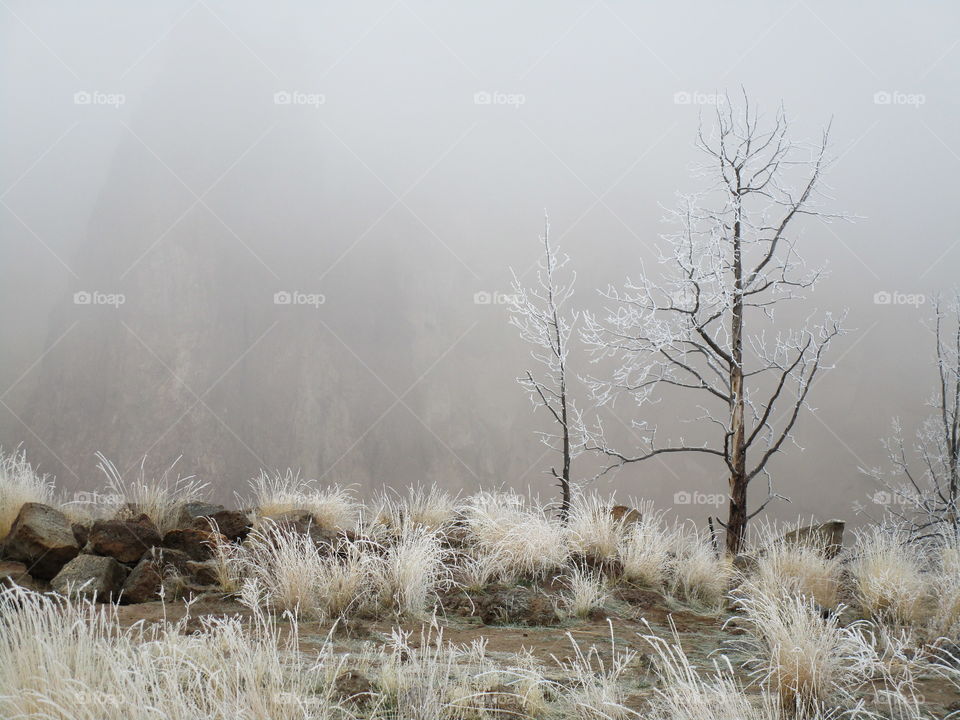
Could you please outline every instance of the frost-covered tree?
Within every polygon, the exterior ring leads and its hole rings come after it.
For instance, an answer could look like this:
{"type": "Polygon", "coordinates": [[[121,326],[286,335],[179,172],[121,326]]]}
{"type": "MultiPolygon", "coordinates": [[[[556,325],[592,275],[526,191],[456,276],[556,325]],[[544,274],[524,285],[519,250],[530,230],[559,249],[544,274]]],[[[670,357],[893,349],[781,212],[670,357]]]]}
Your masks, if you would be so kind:
{"type": "Polygon", "coordinates": [[[600,315],[585,313],[583,335],[596,361],[613,357],[613,375],[589,380],[597,405],[612,404],[619,394],[631,395],[640,410],[666,397],[665,393],[690,393],[688,406],[679,395],[670,398],[682,418],[682,408],[697,408],[684,419],[706,423],[704,432],[717,434],[712,441],[689,443],[682,439],[658,443],[655,428],[640,418],[633,421],[641,446],[627,450],[613,447],[604,436],[602,422],[586,429],[586,447],[610,459],[605,471],[671,453],[698,453],[715,457],[724,465],[730,491],[725,543],[732,554],[740,550],[748,522],[776,496],[767,465],[789,439],[802,412],[812,410],[806,402],[815,377],[825,368],[824,352],[842,331],[841,320],[828,314],[819,322],[809,321],[793,329],[779,327],[774,313],[782,304],[803,299],[821,277],[822,270],[809,268],[797,251],[801,219],[814,217],[826,222],[841,217],[822,210],[829,125],[814,146],[789,139],[788,122],[782,106],[766,124],[745,97],[737,108],[728,97],[716,106],[715,121],[709,131],[701,124],[696,144],[706,157],[693,174],[704,182],[701,191],[683,197],[668,218],[678,230],[665,236],[660,251],[661,272],[654,276],[641,269],[639,279],[600,293],[610,303],[600,315]],[[748,487],[761,475],[767,480],[767,497],[752,511],[747,507],[748,487]]]}
{"type": "Polygon", "coordinates": [[[545,214],[543,234],[539,237],[544,253],[538,262],[536,285],[527,289],[513,271],[510,324],[518,329],[523,340],[532,345],[531,358],[541,369],[537,371],[529,370],[516,379],[527,391],[534,408],[544,408],[551,417],[552,430],[538,433],[545,444],[561,455],[561,470],[551,467],[550,472],[557,482],[561,492],[560,516],[566,521],[571,503],[571,464],[579,449],[575,443],[572,430],[576,426],[577,412],[569,392],[568,355],[570,338],[578,318],[578,312],[565,308],[574,291],[576,272],[563,273],[570,258],[551,246],[549,218],[545,214]]]}
{"type": "Polygon", "coordinates": [[[892,437],[883,441],[888,457],[888,468],[860,469],[883,487],[873,498],[882,502],[890,513],[908,527],[915,539],[945,542],[954,547],[960,547],[960,422],[960,292],[956,292],[948,303],[939,298],[934,299],[931,329],[935,339],[936,387],[928,404],[934,412],[917,427],[912,443],[906,440],[900,420],[894,419],[892,437]]]}

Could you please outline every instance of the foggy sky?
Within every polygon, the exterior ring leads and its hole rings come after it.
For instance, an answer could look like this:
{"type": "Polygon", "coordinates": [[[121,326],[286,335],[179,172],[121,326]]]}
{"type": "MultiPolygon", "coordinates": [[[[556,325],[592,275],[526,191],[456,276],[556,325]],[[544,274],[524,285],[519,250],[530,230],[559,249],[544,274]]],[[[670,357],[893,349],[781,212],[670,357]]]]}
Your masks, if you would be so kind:
{"type": "MultiPolygon", "coordinates": [[[[543,212],[549,210],[555,238],[578,271],[576,304],[598,310],[596,290],[654,264],[665,205],[699,185],[689,174],[699,113],[710,111],[709,95],[742,87],[768,113],[783,101],[796,139],[815,139],[830,118],[835,166],[828,178],[836,208],[860,216],[854,225],[806,223],[801,246],[807,258],[830,272],[804,310],[847,310],[851,332],[832,349],[836,365],[810,392],[818,415],[801,420],[793,446],[772,465],[778,491],[793,498],[775,514],[851,516],[850,506],[872,490],[857,468],[883,462],[880,442],[895,415],[911,430],[924,415],[934,379],[932,335],[920,325],[931,306],[875,304],[877,292],[932,295],[958,282],[960,239],[954,229],[960,150],[960,10],[946,3],[587,3],[272,2],[38,3],[9,0],[0,8],[2,39],[0,167],[0,445],[26,448],[29,456],[70,491],[99,485],[93,454],[100,449],[126,471],[146,452],[152,465],[165,466],[182,454],[181,470],[209,479],[220,499],[230,499],[261,468],[299,468],[309,477],[358,486],[362,493],[426,480],[460,490],[502,484],[549,494],[549,461],[532,432],[544,426],[513,379],[531,364],[501,305],[475,303],[475,294],[508,292],[510,267],[525,273],[536,259],[543,212]],[[323,295],[318,307],[275,305],[275,292],[323,295]],[[77,304],[77,291],[124,295],[123,306],[77,304]]],[[[721,466],[680,457],[627,468],[599,488],[670,504],[675,491],[724,492],[721,466]]],[[[652,423],[690,414],[681,404],[643,411],[652,423]]],[[[679,506],[677,512],[701,519],[715,509],[679,506]]],[[[616,415],[628,423],[635,408],[619,402],[616,415]]],[[[585,356],[573,355],[577,371],[588,372],[585,356]]]]}

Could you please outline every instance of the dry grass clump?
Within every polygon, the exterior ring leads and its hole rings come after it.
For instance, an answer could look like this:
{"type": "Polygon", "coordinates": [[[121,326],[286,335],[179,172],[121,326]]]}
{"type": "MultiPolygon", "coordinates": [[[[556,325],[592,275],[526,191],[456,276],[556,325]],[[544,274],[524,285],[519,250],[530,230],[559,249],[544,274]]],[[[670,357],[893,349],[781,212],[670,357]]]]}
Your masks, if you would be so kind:
{"type": "Polygon", "coordinates": [[[721,553],[720,557],[709,539],[695,527],[688,525],[680,530],[677,535],[677,542],[670,568],[670,592],[675,595],[680,595],[688,601],[713,609],[718,609],[724,602],[734,576],[734,569],[731,559],[721,553]]]}
{"type": "Polygon", "coordinates": [[[205,618],[199,631],[185,632],[187,618],[179,623],[138,624],[123,629],[113,605],[97,605],[88,600],[68,600],[15,588],[0,593],[0,717],[42,718],[52,720],[193,720],[204,717],[213,720],[324,720],[341,717],[332,684],[339,667],[327,653],[311,658],[294,652],[298,642],[296,625],[281,632],[277,623],[254,608],[253,623],[244,623],[238,618],[205,618]]]}
{"type": "Polygon", "coordinates": [[[876,667],[876,655],[861,623],[842,628],[836,613],[823,614],[811,598],[780,593],[768,594],[769,588],[748,580],[737,591],[738,618],[748,631],[745,647],[755,659],[750,662],[763,687],[778,696],[782,709],[809,714],[850,705],[853,691],[863,685],[872,675],[876,667]]]}
{"type": "Polygon", "coordinates": [[[548,517],[541,507],[514,493],[481,493],[468,499],[463,511],[473,555],[493,558],[492,564],[496,566],[498,579],[508,581],[517,577],[530,578],[541,578],[562,568],[569,556],[565,529],[559,520],[548,517]]]}
{"type": "Polygon", "coordinates": [[[379,596],[382,604],[403,615],[422,616],[432,605],[431,599],[436,599],[438,591],[450,586],[453,576],[439,535],[420,525],[403,525],[395,541],[383,547],[371,564],[371,581],[379,596]]]}
{"type": "Polygon", "coordinates": [[[816,547],[775,542],[758,555],[754,580],[766,594],[787,593],[812,599],[821,607],[832,608],[837,606],[842,564],[840,558],[828,558],[816,547]]]}
{"type": "Polygon", "coordinates": [[[608,563],[617,557],[624,529],[624,522],[614,517],[610,511],[612,504],[612,498],[602,498],[596,492],[589,494],[578,494],[572,503],[567,526],[569,544],[572,552],[596,563],[608,563]]]}
{"type": "Polygon", "coordinates": [[[137,476],[132,480],[123,478],[116,466],[103,455],[97,452],[98,467],[106,477],[107,493],[115,504],[127,512],[147,514],[162,535],[177,526],[181,504],[188,501],[203,500],[206,496],[208,484],[192,476],[184,477],[174,473],[179,458],[158,477],[147,478],[145,469],[146,457],[141,463],[137,476]]]}
{"type": "Polygon", "coordinates": [[[928,633],[935,638],[946,638],[953,642],[960,641],[960,550],[954,547],[947,546],[940,549],[936,571],[931,582],[932,594],[936,600],[929,622],[928,633]]]}
{"type": "Polygon", "coordinates": [[[309,511],[318,527],[327,530],[353,530],[360,520],[361,504],[349,490],[336,485],[318,487],[316,481],[302,478],[298,472],[289,469],[282,473],[276,471],[271,475],[262,470],[259,476],[251,480],[252,496],[251,504],[257,507],[261,515],[272,515],[297,510],[309,511]]]}
{"type": "Polygon", "coordinates": [[[654,511],[651,503],[647,503],[640,507],[641,520],[628,525],[621,536],[618,551],[618,556],[623,578],[627,581],[635,584],[658,588],[662,587],[666,581],[674,551],[678,544],[677,528],[667,528],[663,521],[663,513],[654,511]]]}
{"type": "Polygon", "coordinates": [[[264,606],[273,610],[318,619],[336,618],[364,608],[372,599],[373,558],[357,544],[343,543],[341,547],[319,546],[306,534],[271,525],[263,529],[253,531],[248,538],[243,563],[245,573],[244,592],[257,594],[264,606]]]}
{"type": "Polygon", "coordinates": [[[24,450],[20,449],[8,454],[0,448],[0,542],[7,535],[23,505],[30,502],[50,504],[54,496],[54,482],[45,475],[39,475],[28,462],[24,450]]]}
{"type": "Polygon", "coordinates": [[[574,617],[583,618],[588,616],[595,610],[601,610],[609,596],[609,588],[606,579],[603,575],[580,566],[576,566],[560,579],[566,582],[567,588],[561,595],[561,600],[564,610],[574,617]]]}
{"type": "Polygon", "coordinates": [[[408,487],[405,496],[390,490],[381,495],[373,506],[377,508],[373,514],[373,525],[379,524],[394,529],[409,525],[420,526],[434,532],[446,530],[455,522],[460,505],[458,497],[442,489],[435,484],[429,486],[415,485],[408,487]]]}
{"type": "Polygon", "coordinates": [[[571,635],[567,633],[574,651],[569,660],[561,661],[554,658],[567,680],[563,686],[559,706],[559,717],[572,717],[584,720],[622,720],[629,717],[638,717],[636,712],[625,706],[626,694],[622,681],[623,676],[630,670],[637,654],[630,650],[621,650],[616,647],[611,623],[609,660],[605,662],[603,656],[595,646],[591,646],[585,653],[571,635]]]}
{"type": "Polygon", "coordinates": [[[882,621],[900,624],[920,626],[928,619],[930,611],[930,587],[928,575],[923,572],[924,560],[919,549],[907,542],[906,538],[895,530],[887,527],[878,526],[859,531],[850,568],[856,600],[860,608],[872,617],[882,621]]]}

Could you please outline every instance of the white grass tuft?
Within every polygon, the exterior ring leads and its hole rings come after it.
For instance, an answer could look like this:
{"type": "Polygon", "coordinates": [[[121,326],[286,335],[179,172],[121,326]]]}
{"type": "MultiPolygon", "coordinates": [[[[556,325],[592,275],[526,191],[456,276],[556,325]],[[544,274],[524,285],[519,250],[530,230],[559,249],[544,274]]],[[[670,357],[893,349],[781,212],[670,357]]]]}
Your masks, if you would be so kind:
{"type": "Polygon", "coordinates": [[[646,503],[638,508],[642,518],[626,528],[620,541],[618,553],[623,578],[627,581],[635,584],[658,588],[662,587],[666,581],[671,562],[672,554],[679,543],[677,527],[667,528],[663,522],[663,513],[654,511],[651,503],[646,503]]]}
{"type": "Polygon", "coordinates": [[[899,624],[921,625],[930,615],[930,580],[923,571],[924,559],[919,549],[908,542],[906,537],[890,527],[876,526],[858,531],[850,573],[853,579],[856,600],[862,610],[877,620],[899,624]]]}
{"type": "Polygon", "coordinates": [[[9,454],[0,449],[0,541],[5,538],[23,505],[32,502],[51,504],[54,496],[54,484],[47,476],[38,474],[27,461],[24,449],[19,449],[9,454]]]}
{"type": "Polygon", "coordinates": [[[261,470],[261,474],[250,482],[253,494],[252,503],[262,515],[272,515],[295,510],[301,510],[310,512],[316,525],[325,530],[352,530],[356,528],[360,517],[361,505],[350,490],[337,486],[318,487],[316,481],[301,478],[298,472],[289,469],[282,473],[276,472],[270,474],[261,470]]]}
{"type": "Polygon", "coordinates": [[[562,578],[567,584],[567,589],[561,594],[564,609],[573,616],[581,618],[586,617],[595,610],[602,609],[609,596],[609,589],[605,576],[581,567],[577,565],[562,578]]]}
{"type": "Polygon", "coordinates": [[[147,514],[157,527],[161,535],[177,526],[180,507],[183,502],[205,499],[208,484],[192,476],[183,477],[173,474],[180,457],[158,477],[147,478],[145,470],[146,457],[141,463],[137,476],[132,480],[122,477],[117,467],[101,453],[97,453],[98,467],[106,476],[107,494],[114,498],[113,502],[123,510],[147,514]]]}

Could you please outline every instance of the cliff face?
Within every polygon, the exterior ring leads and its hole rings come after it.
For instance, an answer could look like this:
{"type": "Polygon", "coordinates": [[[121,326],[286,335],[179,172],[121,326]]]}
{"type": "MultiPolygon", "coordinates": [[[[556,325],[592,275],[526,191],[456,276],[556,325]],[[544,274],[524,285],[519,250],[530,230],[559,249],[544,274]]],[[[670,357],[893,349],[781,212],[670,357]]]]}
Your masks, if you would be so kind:
{"type": "MultiPolygon", "coordinates": [[[[167,50],[180,66],[193,63],[204,69],[185,81],[183,72],[162,73],[137,102],[120,139],[86,228],[78,228],[77,250],[69,260],[78,276],[49,317],[46,346],[67,333],[24,382],[17,411],[35,433],[7,439],[24,442],[31,458],[69,490],[99,485],[93,454],[99,450],[131,473],[145,454],[149,471],[158,472],[182,454],[181,471],[211,480],[220,499],[231,499],[260,468],[301,468],[305,475],[358,485],[362,491],[426,480],[453,487],[503,481],[511,470],[528,465],[513,452],[491,453],[496,434],[505,433],[526,448],[531,436],[509,431],[517,416],[481,390],[492,374],[504,374],[503,393],[519,410],[525,401],[512,384],[513,369],[483,362],[475,332],[456,342],[474,323],[473,278],[425,227],[400,207],[369,230],[393,200],[380,183],[322,127],[314,111],[273,105],[274,80],[260,70],[233,65],[185,34],[167,50]],[[326,301],[319,306],[274,304],[275,292],[321,293],[326,301]],[[74,304],[74,292],[123,294],[122,305],[74,304]]],[[[483,307],[483,322],[502,327],[504,315],[483,307]]],[[[525,412],[518,423],[529,430],[525,412]]]]}

